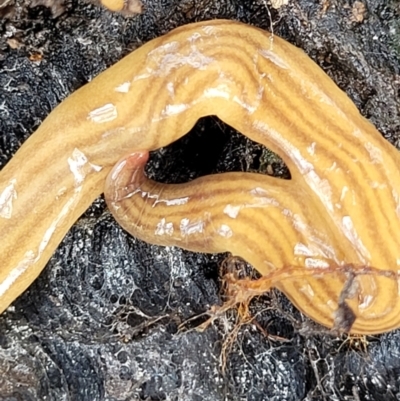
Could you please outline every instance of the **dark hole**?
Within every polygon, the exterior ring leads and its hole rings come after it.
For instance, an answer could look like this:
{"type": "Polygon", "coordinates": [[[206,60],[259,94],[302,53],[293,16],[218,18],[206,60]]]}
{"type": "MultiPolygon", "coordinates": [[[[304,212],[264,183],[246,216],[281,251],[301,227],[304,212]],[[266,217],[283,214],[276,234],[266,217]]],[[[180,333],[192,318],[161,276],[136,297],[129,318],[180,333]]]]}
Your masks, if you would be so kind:
{"type": "Polygon", "coordinates": [[[279,156],[270,150],[241,134],[214,116],[201,118],[190,132],[169,146],[151,153],[150,161],[147,166],[147,173],[151,179],[166,183],[179,183],[186,182],[198,177],[210,174],[235,171],[258,172],[264,174],[269,174],[281,178],[290,179],[290,173],[287,167],[279,156]]]}

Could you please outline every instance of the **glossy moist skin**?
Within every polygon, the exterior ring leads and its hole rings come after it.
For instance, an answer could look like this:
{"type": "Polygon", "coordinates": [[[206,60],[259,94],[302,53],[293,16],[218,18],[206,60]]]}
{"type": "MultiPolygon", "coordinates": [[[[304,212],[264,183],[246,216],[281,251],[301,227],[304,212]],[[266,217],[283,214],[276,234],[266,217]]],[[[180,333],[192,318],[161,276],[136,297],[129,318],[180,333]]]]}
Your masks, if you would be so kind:
{"type": "Polygon", "coordinates": [[[399,154],[359,112],[354,105],[326,74],[301,51],[283,40],[259,29],[231,21],[216,20],[184,26],[139,48],[69,97],[52,112],[0,173],[0,253],[2,260],[0,275],[0,311],[4,310],[37,277],[70,227],[103,190],[106,177],[113,165],[124,156],[141,151],[119,162],[107,182],[106,191],[110,207],[124,227],[146,241],[161,244],[172,244],[203,252],[229,251],[246,259],[263,275],[268,276],[294,265],[297,274],[286,274],[276,285],[306,314],[324,325],[358,333],[376,333],[394,329],[400,325],[398,274],[400,259],[400,200],[399,154]],[[278,153],[289,167],[292,179],[287,181],[246,173],[233,173],[204,177],[187,184],[167,186],[148,181],[140,172],[148,151],[168,145],[189,131],[201,116],[215,115],[239,131],[278,153]]]}

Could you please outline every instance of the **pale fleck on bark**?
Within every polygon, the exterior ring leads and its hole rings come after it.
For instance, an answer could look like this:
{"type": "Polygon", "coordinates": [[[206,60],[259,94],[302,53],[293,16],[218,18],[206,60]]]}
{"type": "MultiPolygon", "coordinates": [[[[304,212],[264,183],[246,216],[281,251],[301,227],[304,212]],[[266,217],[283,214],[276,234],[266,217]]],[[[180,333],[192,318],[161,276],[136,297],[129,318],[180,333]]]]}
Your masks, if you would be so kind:
{"type": "Polygon", "coordinates": [[[288,0],[270,0],[271,5],[274,9],[278,9],[282,7],[283,6],[288,4],[288,0]]]}

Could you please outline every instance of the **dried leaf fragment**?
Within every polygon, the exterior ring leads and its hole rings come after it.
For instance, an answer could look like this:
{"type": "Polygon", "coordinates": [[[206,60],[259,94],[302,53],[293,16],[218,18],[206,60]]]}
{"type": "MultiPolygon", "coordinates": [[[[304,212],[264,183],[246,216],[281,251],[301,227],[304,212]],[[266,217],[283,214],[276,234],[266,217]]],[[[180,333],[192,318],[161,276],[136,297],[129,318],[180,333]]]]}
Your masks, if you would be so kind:
{"type": "Polygon", "coordinates": [[[139,0],[101,0],[101,4],[105,7],[109,9],[110,11],[119,12],[126,15],[131,15],[138,14],[142,13],[143,7],[143,3],[139,0]]]}
{"type": "Polygon", "coordinates": [[[361,23],[364,20],[366,12],[366,8],[364,4],[360,1],[355,1],[352,8],[352,15],[350,19],[353,22],[361,23]]]}
{"type": "Polygon", "coordinates": [[[21,42],[15,38],[9,38],[7,41],[7,43],[10,47],[12,49],[18,49],[22,47],[23,46],[21,42]]]}

